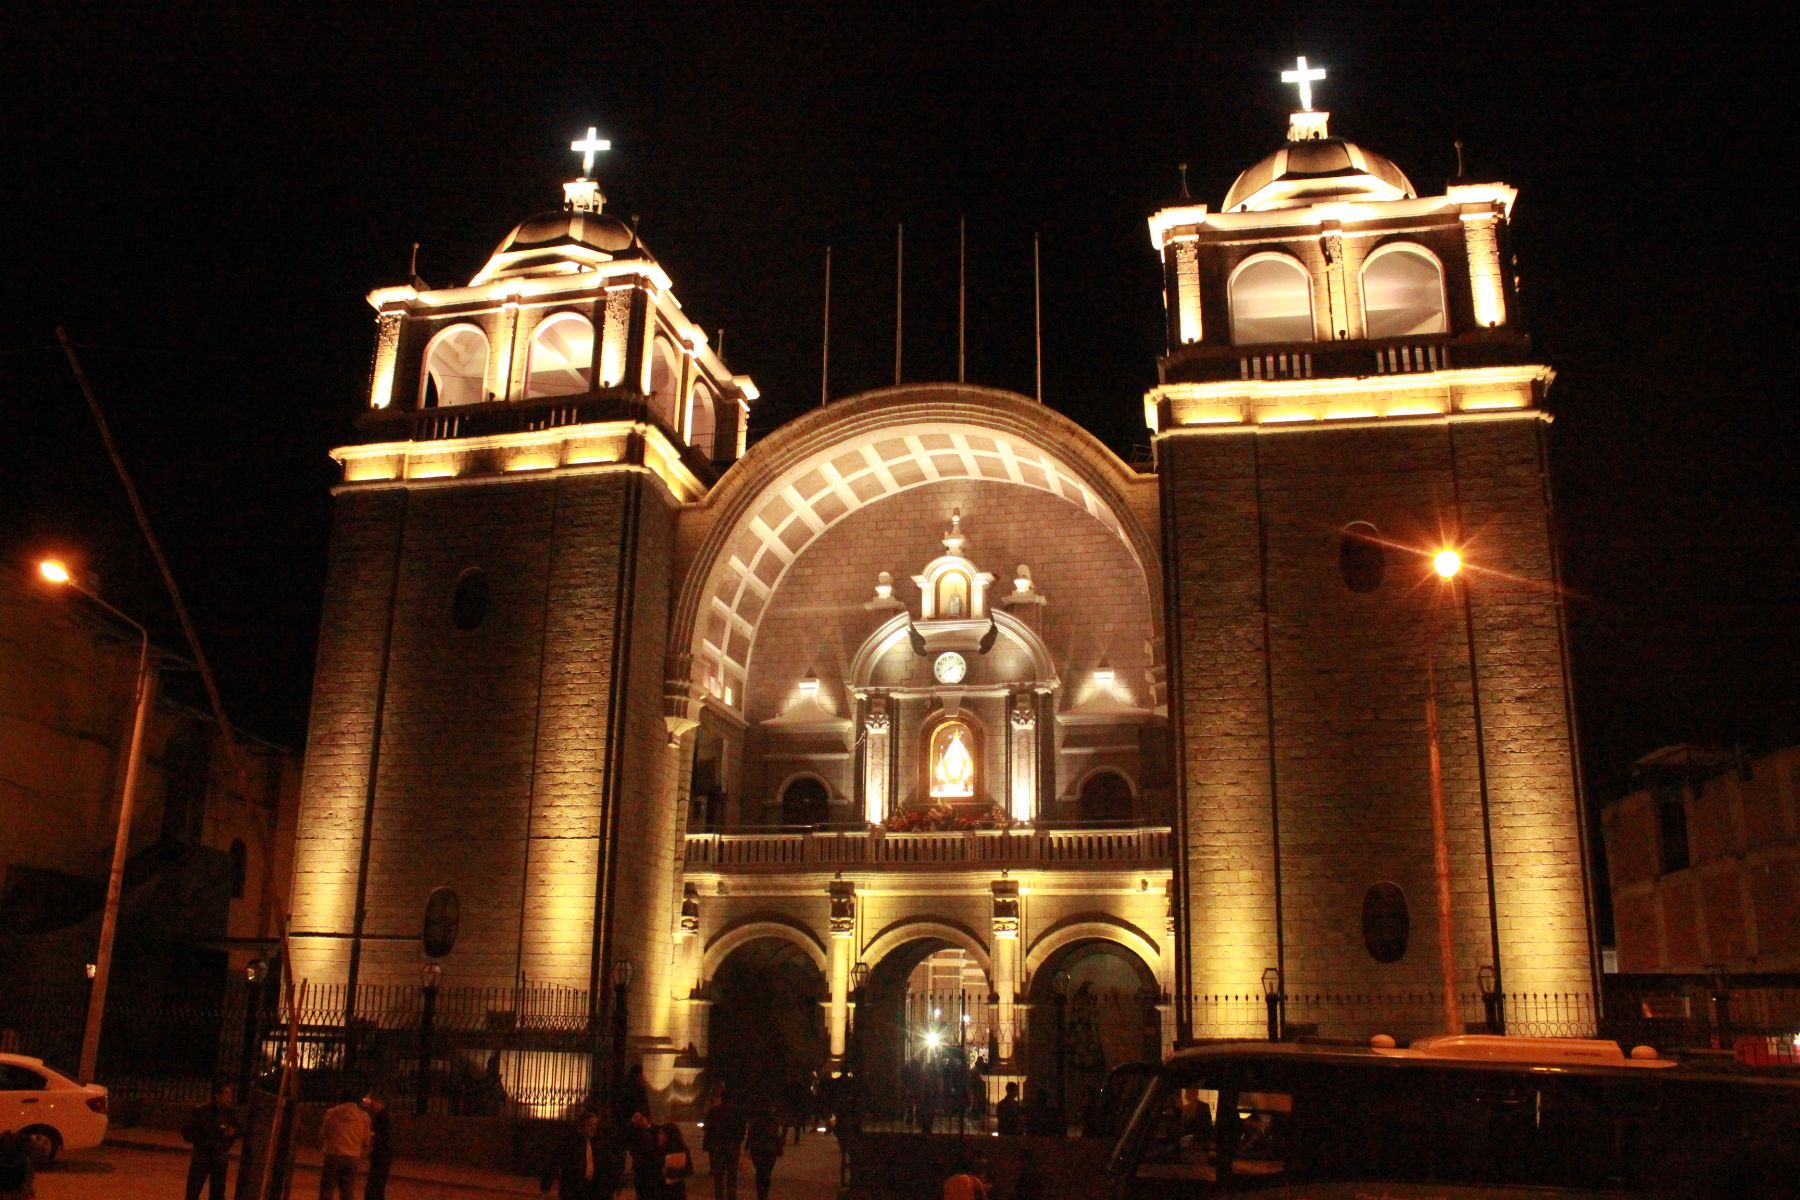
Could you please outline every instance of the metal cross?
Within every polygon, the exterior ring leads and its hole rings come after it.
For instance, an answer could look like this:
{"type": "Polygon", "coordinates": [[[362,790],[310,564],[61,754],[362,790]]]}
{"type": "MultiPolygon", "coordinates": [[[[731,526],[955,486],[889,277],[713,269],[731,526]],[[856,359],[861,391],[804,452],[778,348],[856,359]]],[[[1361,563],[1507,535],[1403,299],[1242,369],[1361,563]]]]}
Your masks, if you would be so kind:
{"type": "Polygon", "coordinates": [[[571,143],[571,150],[583,153],[582,168],[584,179],[592,172],[596,152],[605,152],[611,149],[610,140],[597,138],[597,128],[589,126],[585,139],[571,143]]]}
{"type": "Polygon", "coordinates": [[[1307,58],[1299,56],[1296,61],[1296,69],[1283,71],[1281,77],[1282,82],[1298,85],[1300,102],[1303,110],[1309,111],[1313,110],[1311,84],[1326,78],[1326,71],[1322,68],[1308,68],[1307,58]]]}

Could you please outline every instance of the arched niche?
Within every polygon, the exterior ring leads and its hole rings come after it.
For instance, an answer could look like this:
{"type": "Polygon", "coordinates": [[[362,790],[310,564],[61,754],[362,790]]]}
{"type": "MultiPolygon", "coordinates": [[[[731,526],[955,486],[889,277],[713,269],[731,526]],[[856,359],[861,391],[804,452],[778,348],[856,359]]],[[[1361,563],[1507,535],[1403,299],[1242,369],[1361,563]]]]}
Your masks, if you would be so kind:
{"type": "Polygon", "coordinates": [[[918,795],[920,804],[973,804],[993,790],[983,777],[984,732],[980,723],[967,711],[960,710],[953,714],[940,711],[927,720],[920,732],[920,775],[918,795]]]}
{"type": "Polygon", "coordinates": [[[1311,279],[1306,267],[1291,255],[1267,252],[1250,256],[1233,271],[1227,284],[1233,344],[1285,343],[1315,340],[1311,279]]]}
{"type": "Polygon", "coordinates": [[[720,458],[717,445],[719,400],[709,387],[697,380],[689,393],[686,422],[686,443],[709,461],[720,458]]]}
{"type": "Polygon", "coordinates": [[[684,371],[683,355],[668,338],[659,334],[653,341],[648,392],[650,408],[653,415],[671,430],[679,430],[681,426],[679,407],[680,390],[684,371]]]}
{"type": "Polygon", "coordinates": [[[1134,816],[1136,810],[1137,790],[1130,778],[1125,772],[1115,767],[1103,766],[1092,769],[1081,779],[1076,788],[1079,819],[1085,821],[1125,820],[1134,816]]]}
{"type": "Polygon", "coordinates": [[[428,343],[424,356],[420,385],[419,408],[448,407],[481,402],[486,397],[489,344],[484,332],[473,324],[460,323],[439,331],[428,343]]]}
{"type": "Polygon", "coordinates": [[[1391,242],[1378,247],[1364,262],[1360,275],[1366,337],[1373,339],[1409,337],[1444,333],[1448,331],[1447,308],[1442,265],[1433,253],[1414,242],[1391,242]]]}
{"type": "Polygon", "coordinates": [[[584,394],[592,389],[595,342],[593,325],[580,313],[560,312],[546,317],[533,331],[528,355],[524,398],[533,398],[584,394]]]}

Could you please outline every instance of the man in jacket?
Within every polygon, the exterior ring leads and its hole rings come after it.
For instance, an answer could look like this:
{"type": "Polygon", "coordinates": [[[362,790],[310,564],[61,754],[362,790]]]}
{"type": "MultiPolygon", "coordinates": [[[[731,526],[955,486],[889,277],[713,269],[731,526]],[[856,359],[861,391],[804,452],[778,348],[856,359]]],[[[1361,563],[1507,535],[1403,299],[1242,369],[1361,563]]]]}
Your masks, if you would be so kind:
{"type": "Polygon", "coordinates": [[[616,1189],[622,1172],[624,1153],[615,1136],[600,1136],[601,1120],[597,1112],[585,1111],[578,1118],[574,1128],[560,1141],[547,1162],[540,1177],[540,1191],[547,1196],[555,1186],[561,1200],[607,1200],[616,1189]]]}
{"type": "Polygon", "coordinates": [[[211,1101],[195,1108],[181,1132],[183,1137],[193,1148],[186,1184],[185,1200],[199,1200],[203,1187],[207,1189],[209,1200],[225,1200],[230,1147],[239,1135],[239,1121],[234,1105],[233,1089],[228,1083],[216,1085],[211,1101]]]}
{"type": "Polygon", "coordinates": [[[364,1200],[386,1200],[386,1187],[393,1160],[392,1135],[392,1116],[387,1112],[384,1098],[377,1092],[372,1091],[362,1099],[363,1108],[369,1113],[372,1134],[369,1153],[369,1167],[364,1193],[364,1200]]]}
{"type": "Polygon", "coordinates": [[[334,1189],[341,1200],[355,1200],[356,1170],[361,1159],[370,1152],[373,1140],[371,1119],[354,1092],[340,1094],[340,1101],[324,1113],[320,1128],[320,1144],[324,1159],[320,1174],[319,1200],[331,1200],[334,1189]]]}

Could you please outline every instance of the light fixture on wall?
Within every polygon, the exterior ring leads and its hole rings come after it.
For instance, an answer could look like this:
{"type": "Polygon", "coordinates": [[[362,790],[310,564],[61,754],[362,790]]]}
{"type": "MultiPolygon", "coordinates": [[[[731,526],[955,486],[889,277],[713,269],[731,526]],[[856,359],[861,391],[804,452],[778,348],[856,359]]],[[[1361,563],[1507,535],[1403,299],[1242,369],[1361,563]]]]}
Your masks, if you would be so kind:
{"type": "Polygon", "coordinates": [[[1111,690],[1115,680],[1115,672],[1109,660],[1103,657],[1093,671],[1093,681],[1099,688],[1111,690]]]}
{"type": "Polygon", "coordinates": [[[807,674],[800,682],[799,686],[802,693],[807,699],[815,699],[819,690],[820,682],[815,671],[809,668],[807,674]]]}

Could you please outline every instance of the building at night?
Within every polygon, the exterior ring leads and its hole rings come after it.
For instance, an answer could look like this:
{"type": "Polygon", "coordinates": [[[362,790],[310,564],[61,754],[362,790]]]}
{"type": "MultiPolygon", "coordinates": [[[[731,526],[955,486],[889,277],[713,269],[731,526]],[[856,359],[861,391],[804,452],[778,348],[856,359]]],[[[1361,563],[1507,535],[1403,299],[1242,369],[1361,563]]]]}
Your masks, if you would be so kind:
{"type": "MultiPolygon", "coordinates": [[[[1148,218],[1166,283],[1167,351],[1143,404],[1155,465],[1131,467],[1082,427],[1025,395],[926,381],[838,399],[746,444],[754,383],[732,372],[677,300],[673,280],[587,177],[568,184],[562,208],[518,224],[465,286],[378,288],[370,408],[341,448],[292,902],[297,974],[318,982],[416,982],[424,912],[460,914],[444,985],[627,987],[632,1052],[658,1087],[678,1087],[701,1065],[811,1066],[851,1051],[852,999],[876,1086],[921,1036],[981,1045],[1041,1076],[1052,1014],[1085,1024],[1084,1071],[1157,1052],[1176,1036],[1261,1032],[1266,979],[1290,995],[1430,993],[1442,978],[1425,698],[1435,679],[1457,987],[1593,995],[1596,967],[1545,454],[1547,367],[1534,361],[1518,321],[1508,243],[1514,188],[1465,178],[1424,196],[1394,162],[1328,132],[1327,114],[1305,107],[1276,151],[1244,171],[1216,209],[1184,197],[1148,218]],[[1432,554],[1450,545],[1468,564],[1453,584],[1432,574],[1432,554]]],[[[1432,1016],[1342,1009],[1306,1021],[1326,1033],[1423,1032],[1432,1016]]]]}
{"type": "Polygon", "coordinates": [[[1723,970],[1735,975],[1800,971],[1800,814],[1795,787],[1800,748],[1790,747],[1750,760],[1734,752],[1671,745],[1639,759],[1635,773],[1645,786],[1607,805],[1602,814],[1620,972],[1701,975],[1723,970]]]}

